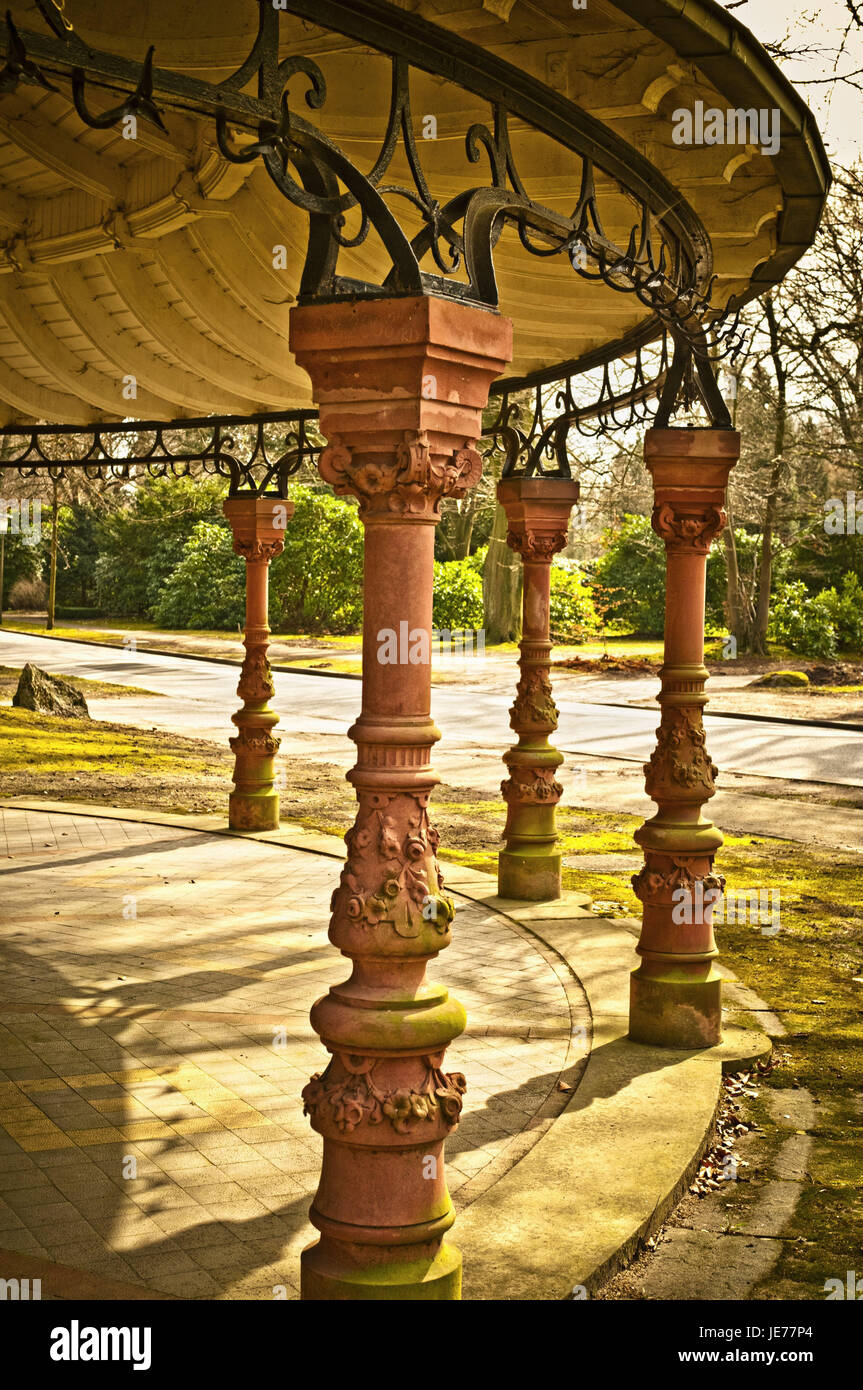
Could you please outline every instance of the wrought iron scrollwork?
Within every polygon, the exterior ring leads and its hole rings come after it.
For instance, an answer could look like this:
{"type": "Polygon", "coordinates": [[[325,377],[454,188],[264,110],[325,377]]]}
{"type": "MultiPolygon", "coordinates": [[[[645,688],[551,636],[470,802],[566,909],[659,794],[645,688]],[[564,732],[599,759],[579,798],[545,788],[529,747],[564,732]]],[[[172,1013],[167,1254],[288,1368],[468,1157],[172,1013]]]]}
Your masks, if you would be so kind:
{"type": "Polygon", "coordinates": [[[15,91],[20,82],[36,85],[55,93],[58,89],[47,79],[39,66],[28,56],[27,49],[11,17],[11,13],[7,9],[5,18],[7,30],[6,62],[0,72],[0,95],[15,91]]]}
{"type": "Polygon", "coordinates": [[[23,477],[46,476],[56,478],[80,470],[86,478],[122,483],[143,475],[151,477],[190,477],[203,473],[228,479],[230,496],[287,497],[288,480],[306,463],[313,463],[324,444],[316,429],[317,413],[309,409],[287,413],[153,422],[144,421],[92,427],[36,426],[31,428],[10,426],[0,430],[0,442],[6,443],[6,457],[0,456],[0,468],[12,469],[23,477]],[[69,455],[59,461],[55,455],[60,444],[69,455]]]}
{"type": "Polygon", "coordinates": [[[742,339],[738,332],[723,349],[714,352],[706,339],[694,344],[681,335],[664,327],[660,340],[639,343],[628,362],[585,361],[579,370],[569,370],[562,381],[531,384],[530,397],[526,404],[528,382],[515,382],[499,396],[497,415],[483,432],[494,448],[504,451],[503,476],[570,477],[569,451],[572,434],[592,439],[641,425],[667,426],[676,411],[702,406],[712,428],[730,428],[732,422],[713,373],[715,363],[738,352],[742,339]],[[584,385],[592,370],[602,370],[598,392],[591,397],[584,385]]]}
{"type": "MultiPolygon", "coordinates": [[[[268,0],[259,0],[258,31],[250,54],[233,76],[216,85],[154,68],[152,47],[141,65],[87,48],[78,35],[57,22],[61,11],[39,7],[54,37],[20,36],[8,20],[10,51],[7,80],[42,75],[28,56],[28,46],[72,67],[75,108],[85,124],[101,130],[137,114],[164,129],[154,90],[175,106],[200,110],[215,118],[219,145],[224,158],[243,163],[260,158],[283,195],[310,215],[310,243],[302,289],[306,297],[358,292],[356,281],[342,281],[336,273],[339,251],[360,244],[374,227],[391,258],[391,269],[381,285],[362,284],[367,293],[419,291],[450,293],[492,306],[498,302],[492,252],[505,226],[513,226],[524,248],[533,256],[569,255],[578,273],[637,296],[651,312],[694,337],[710,310],[704,237],[699,252],[684,244],[669,215],[651,209],[646,197],[639,198],[639,218],[626,248],[616,246],[604,233],[598,206],[594,154],[582,154],[572,173],[581,187],[572,214],[565,216],[534,202],[518,169],[509,132],[508,109],[500,99],[491,104],[491,125],[472,124],[465,137],[467,161],[477,165],[484,151],[489,160],[491,184],[469,187],[441,207],[423,170],[410,102],[410,64],[403,54],[380,46],[392,63],[391,101],[382,143],[370,169],[363,173],[319,128],[290,108],[289,85],[299,73],[309,81],[304,100],[311,110],[322,110],[327,100],[326,80],[318,64],[302,54],[278,60],[279,14],[268,0]],[[129,84],[120,102],[96,116],[86,102],[87,81],[116,88],[129,84]],[[410,241],[386,199],[406,199],[423,218],[423,231],[410,241]],[[406,156],[413,186],[383,182],[400,145],[406,156]],[[257,139],[239,148],[230,137],[230,126],[257,127],[257,139]],[[360,230],[350,238],[344,233],[345,214],[355,207],[360,211],[360,230]],[[423,271],[420,263],[430,254],[436,271],[423,271]],[[242,89],[256,78],[257,97],[242,89]],[[468,281],[451,279],[463,268],[468,281]]],[[[308,6],[287,0],[285,10],[303,15],[308,6]]]]}
{"type": "MultiPolygon", "coordinates": [[[[571,102],[564,113],[544,114],[541,97],[547,90],[511,70],[518,97],[501,85],[502,61],[483,56],[484,72],[472,64],[473,47],[409,14],[396,25],[366,0],[349,6],[334,0],[286,0],[284,10],[350,35],[390,59],[391,93],[385,128],[371,167],[363,171],[290,100],[299,79],[308,112],[323,111],[329,94],[319,63],[301,53],[279,58],[279,13],[269,0],[258,0],[258,28],[250,53],[233,75],[216,85],[154,66],[154,48],[138,63],[92,49],[70,27],[57,0],[36,0],[52,37],[18,32],[7,16],[7,62],[0,75],[0,93],[25,80],[51,86],[44,70],[71,81],[75,110],[88,127],[106,129],[135,114],[165,130],[162,115],[167,108],[197,112],[214,120],[220,152],[231,163],[261,161],[283,197],[308,215],[308,245],[300,286],[301,301],[360,295],[438,294],[496,308],[499,299],[493,253],[508,228],[532,257],[566,257],[577,276],[634,297],[650,315],[630,335],[624,353],[635,351],[635,370],[629,395],[616,394],[606,373],[597,410],[586,414],[564,389],[559,422],[544,422],[530,448],[540,448],[531,466],[542,472],[548,453],[559,455],[569,428],[629,419],[654,394],[642,373],[641,344],[651,338],[663,345],[660,417],[696,390],[716,424],[727,418],[711,364],[739,347],[738,322],[713,308],[710,242],[691,208],[646,161],[571,102]],[[436,198],[422,163],[411,105],[411,70],[438,72],[489,102],[489,121],[472,123],[464,136],[467,166],[488,162],[488,183],[473,183],[443,204],[436,198]],[[517,162],[510,130],[512,110],[526,127],[556,140],[572,154],[573,185],[579,189],[568,216],[534,201],[517,162]],[[637,212],[626,246],[618,246],[604,230],[597,173],[604,183],[636,202],[637,212]],[[390,262],[378,284],[339,274],[343,254],[364,243],[374,230],[390,262]],[[96,115],[87,102],[88,83],[119,93],[118,102],[96,115]],[[422,218],[422,230],[409,238],[395,210],[405,204],[422,218]],[[400,150],[411,176],[408,184],[386,181],[400,150]],[[670,367],[664,357],[670,336],[675,348],[670,367]],[[431,51],[434,42],[448,46],[445,55],[431,51]]],[[[620,355],[620,345],[608,345],[603,362],[620,355]]]]}
{"type": "Polygon", "coordinates": [[[106,130],[123,121],[129,116],[143,118],[167,134],[161,114],[153,99],[153,65],[155,46],[151,45],[146,54],[136,89],[119,104],[99,115],[93,115],[88,109],[85,98],[86,73],[82,68],[76,67],[72,74],[73,99],[76,111],[82,121],[91,129],[106,130]]]}

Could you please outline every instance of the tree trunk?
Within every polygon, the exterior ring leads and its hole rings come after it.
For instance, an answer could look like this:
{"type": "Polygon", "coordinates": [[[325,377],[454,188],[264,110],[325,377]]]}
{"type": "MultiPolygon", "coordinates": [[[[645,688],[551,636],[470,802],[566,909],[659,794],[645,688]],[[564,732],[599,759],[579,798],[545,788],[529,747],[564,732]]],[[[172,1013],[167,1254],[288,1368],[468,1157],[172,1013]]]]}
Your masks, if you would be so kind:
{"type": "Polygon", "coordinates": [[[454,522],[454,534],[452,546],[453,558],[457,560],[464,560],[469,556],[471,539],[477,509],[475,497],[471,496],[463,501],[456,512],[454,522]]]}
{"type": "Polygon", "coordinates": [[[50,559],[48,609],[47,611],[46,632],[54,629],[58,543],[58,488],[56,480],[53,485],[52,512],[52,529],[50,559]]]}
{"type": "Polygon", "coordinates": [[[743,644],[740,580],[735,539],[734,540],[732,519],[729,511],[728,522],[723,533],[723,537],[726,559],[726,599],[728,627],[740,648],[743,644]]]}
{"type": "Polygon", "coordinates": [[[770,338],[770,351],[777,383],[777,402],[772,463],[769,488],[767,496],[759,565],[758,589],[752,645],[753,653],[766,656],[772,579],[773,536],[779,500],[787,419],[787,376],[781,356],[778,327],[772,295],[768,294],[765,298],[765,312],[770,338]]]}
{"type": "Polygon", "coordinates": [[[518,641],[521,635],[521,604],[522,570],[520,558],[506,543],[508,524],[506,514],[500,503],[496,503],[493,527],[483,568],[483,597],[486,638],[489,642],[518,641]]]}
{"type": "Polygon", "coordinates": [[[4,515],[3,519],[3,528],[0,532],[0,626],[3,622],[4,575],[5,567],[5,531],[6,519],[4,515]]]}
{"type": "Polygon", "coordinates": [[[738,653],[752,651],[754,623],[755,615],[751,596],[740,573],[736,542],[733,531],[733,519],[730,507],[727,511],[728,521],[723,533],[727,572],[726,597],[729,631],[735,640],[738,653]]]}
{"type": "MultiPolygon", "coordinates": [[[[755,655],[766,655],[772,578],[772,552],[773,524],[775,512],[776,491],[772,488],[767,500],[767,508],[762,536],[759,565],[758,584],[758,593],[753,633],[752,650],[755,655]]],[[[777,469],[773,467],[771,481],[775,478],[777,469]]]]}

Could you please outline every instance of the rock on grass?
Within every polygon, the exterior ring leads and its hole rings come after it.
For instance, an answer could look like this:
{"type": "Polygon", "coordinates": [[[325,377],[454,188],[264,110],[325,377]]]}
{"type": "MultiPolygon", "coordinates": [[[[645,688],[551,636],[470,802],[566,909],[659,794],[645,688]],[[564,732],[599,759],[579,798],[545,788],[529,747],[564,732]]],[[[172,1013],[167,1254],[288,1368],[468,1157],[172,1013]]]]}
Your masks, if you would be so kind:
{"type": "Polygon", "coordinates": [[[72,685],[58,677],[51,675],[28,662],[23,668],[12,702],[13,706],[39,712],[70,718],[90,719],[87,703],[82,693],[72,685]]]}
{"type": "Polygon", "coordinates": [[[752,687],[775,687],[806,688],[810,684],[808,675],[804,672],[798,671],[774,671],[758,678],[750,683],[752,687]]]}

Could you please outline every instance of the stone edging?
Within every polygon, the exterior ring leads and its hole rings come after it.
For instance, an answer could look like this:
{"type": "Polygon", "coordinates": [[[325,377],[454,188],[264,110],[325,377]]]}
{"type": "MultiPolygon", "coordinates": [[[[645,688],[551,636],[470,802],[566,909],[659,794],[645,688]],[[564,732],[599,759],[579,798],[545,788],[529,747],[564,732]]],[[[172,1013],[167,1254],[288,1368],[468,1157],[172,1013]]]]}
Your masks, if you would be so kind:
{"type": "Polygon", "coordinates": [[[745,1068],[770,1053],[770,1041],[756,1029],[726,1026],[724,1044],[704,1052],[669,1051],[628,1042],[628,979],[634,962],[632,934],[622,922],[599,918],[573,903],[568,917],[561,915],[567,904],[504,904],[449,876],[453,890],[514,918],[560,955],[581,982],[591,1008],[593,1037],[585,1072],[565,1108],[526,1155],[460,1215],[454,1233],[465,1258],[465,1297],[471,1300],[549,1300],[588,1296],[628,1262],[642,1241],[659,1228],[688,1185],[709,1142],[718,1105],[722,1073],[745,1068]]]}

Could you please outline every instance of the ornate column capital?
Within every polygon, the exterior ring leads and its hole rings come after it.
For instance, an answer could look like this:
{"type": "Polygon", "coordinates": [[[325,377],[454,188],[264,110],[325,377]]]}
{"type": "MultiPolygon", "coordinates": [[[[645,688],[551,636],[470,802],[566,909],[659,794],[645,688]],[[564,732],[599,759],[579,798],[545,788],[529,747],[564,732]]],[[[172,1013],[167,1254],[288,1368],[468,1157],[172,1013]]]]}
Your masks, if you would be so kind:
{"type": "Polygon", "coordinates": [[[230,523],[235,553],[250,561],[270,560],[282,552],[284,545],[284,533],[287,523],[294,511],[294,503],[286,498],[230,497],[223,501],[223,513],[230,523]]]}
{"type": "Polygon", "coordinates": [[[339,493],[357,496],[363,521],[436,523],[443,496],[462,497],[481,475],[481,457],[475,447],[489,386],[512,355],[511,322],[490,311],[431,297],[300,306],[291,311],[290,342],[297,362],[309,372],[320,411],[320,429],[329,443],[320,457],[319,472],[339,493]]]}
{"type": "Polygon", "coordinates": [[[435,522],[440,519],[440,502],[444,496],[460,498],[481,478],[482,457],[467,439],[462,446],[450,451],[448,441],[443,441],[446,451],[442,452],[438,440],[426,430],[409,430],[403,432],[392,457],[356,453],[339,435],[332,435],[319,460],[320,475],[340,494],[352,494],[358,498],[362,518],[396,516],[402,519],[435,522]]]}
{"type": "Polygon", "coordinates": [[[650,429],[645,436],[645,461],[654,483],[653,530],[664,540],[667,550],[706,555],[712,542],[728,522],[724,506],[728,477],[740,453],[740,436],[736,430],[650,429]]]}
{"type": "Polygon", "coordinates": [[[498,499],[506,512],[508,523],[507,544],[527,562],[551,563],[554,556],[566,547],[568,535],[568,526],[570,514],[579,497],[579,484],[573,479],[512,477],[503,479],[498,486],[498,499]]]}
{"type": "Polygon", "coordinates": [[[663,539],[668,550],[680,550],[706,554],[713,540],[720,534],[727,522],[727,515],[724,509],[710,503],[699,506],[695,504],[688,506],[679,502],[664,501],[653,507],[651,522],[652,529],[663,539]]]}

